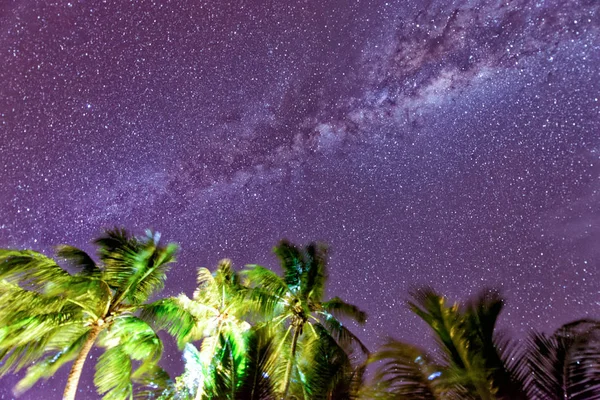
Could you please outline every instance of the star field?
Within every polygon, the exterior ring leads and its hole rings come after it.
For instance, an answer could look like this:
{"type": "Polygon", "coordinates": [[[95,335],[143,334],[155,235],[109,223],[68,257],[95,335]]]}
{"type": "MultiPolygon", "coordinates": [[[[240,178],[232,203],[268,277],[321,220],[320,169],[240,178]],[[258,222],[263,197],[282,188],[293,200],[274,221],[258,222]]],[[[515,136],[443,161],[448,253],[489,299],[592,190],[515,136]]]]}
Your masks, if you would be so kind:
{"type": "MultiPolygon", "coordinates": [[[[92,251],[89,242],[103,227],[124,226],[138,233],[149,227],[181,245],[179,261],[169,276],[164,294],[192,293],[196,267],[213,267],[221,257],[230,257],[238,268],[249,262],[278,268],[270,249],[281,237],[302,244],[319,239],[331,245],[329,292],[361,307],[370,314],[366,325],[354,329],[372,350],[387,334],[426,346],[426,327],[404,307],[409,288],[428,283],[454,300],[465,299],[485,287],[498,287],[507,299],[501,326],[520,338],[531,329],[551,330],[578,317],[600,317],[600,44],[600,2],[593,0],[548,0],[312,1],[75,1],[5,2],[0,7],[0,247],[30,248],[50,254],[54,244],[67,243],[92,251]]],[[[61,398],[66,371],[28,391],[22,398],[61,398]]],[[[91,362],[81,384],[82,396],[94,399],[91,362]]],[[[182,369],[179,353],[171,349],[162,364],[176,373],[182,369]]],[[[0,398],[10,398],[16,377],[1,380],[0,398]]]]}

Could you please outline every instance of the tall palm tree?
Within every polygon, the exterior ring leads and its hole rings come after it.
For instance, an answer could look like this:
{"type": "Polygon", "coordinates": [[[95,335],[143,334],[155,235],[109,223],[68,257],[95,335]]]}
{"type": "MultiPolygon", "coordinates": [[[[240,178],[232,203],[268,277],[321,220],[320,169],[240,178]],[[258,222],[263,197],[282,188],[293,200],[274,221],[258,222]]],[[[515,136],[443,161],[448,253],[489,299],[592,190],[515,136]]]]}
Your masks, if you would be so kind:
{"type": "Polygon", "coordinates": [[[325,332],[341,345],[356,345],[367,354],[367,348],[335,316],[349,317],[360,323],[365,323],[366,314],[356,306],[346,303],[337,297],[327,301],[323,300],[327,275],[327,249],[323,246],[312,243],[302,250],[287,241],[282,241],[274,249],[283,270],[283,278],[260,265],[249,265],[243,273],[255,290],[249,293],[257,308],[261,308],[266,319],[272,319],[274,325],[284,327],[285,333],[280,346],[291,336],[289,352],[281,352],[287,355],[287,364],[281,391],[283,399],[288,398],[291,381],[297,361],[298,344],[303,335],[312,338],[318,338],[325,332]]]}
{"type": "Polygon", "coordinates": [[[527,342],[525,360],[521,370],[526,381],[526,389],[531,399],[542,398],[552,400],[557,399],[581,400],[600,399],[600,321],[585,319],[567,324],[559,328],[551,335],[540,333],[533,333],[527,342]]]}
{"type": "Polygon", "coordinates": [[[0,359],[3,363],[0,374],[29,367],[25,376],[18,384],[16,390],[20,392],[30,388],[38,379],[52,376],[62,366],[73,360],[64,393],[64,399],[74,399],[82,369],[90,351],[95,344],[105,349],[96,366],[95,383],[99,392],[109,398],[122,398],[134,393],[132,381],[151,383],[153,379],[164,379],[164,373],[155,365],[162,351],[162,343],[152,328],[134,314],[151,296],[163,287],[170,264],[174,261],[175,245],[159,246],[160,235],[147,232],[146,238],[136,239],[123,230],[110,230],[96,240],[100,262],[96,263],[88,254],[76,248],[64,245],[58,247],[57,255],[78,270],[73,275],[58,265],[54,260],[34,251],[0,250],[0,300],[8,306],[0,308],[0,359]],[[140,365],[132,372],[132,360],[141,361],[140,365]]]}
{"type": "Polygon", "coordinates": [[[188,369],[180,381],[184,383],[189,392],[195,392],[195,399],[215,398],[217,389],[221,393],[228,391],[225,398],[235,399],[236,391],[241,385],[245,367],[246,345],[247,335],[251,326],[243,318],[248,311],[248,303],[244,301],[245,291],[229,260],[222,260],[213,275],[207,268],[198,268],[197,287],[191,299],[183,293],[177,297],[160,300],[145,307],[142,318],[153,322],[158,328],[165,329],[176,339],[180,348],[185,348],[184,355],[188,369]],[[201,341],[200,351],[192,345],[193,341],[201,341]]]}

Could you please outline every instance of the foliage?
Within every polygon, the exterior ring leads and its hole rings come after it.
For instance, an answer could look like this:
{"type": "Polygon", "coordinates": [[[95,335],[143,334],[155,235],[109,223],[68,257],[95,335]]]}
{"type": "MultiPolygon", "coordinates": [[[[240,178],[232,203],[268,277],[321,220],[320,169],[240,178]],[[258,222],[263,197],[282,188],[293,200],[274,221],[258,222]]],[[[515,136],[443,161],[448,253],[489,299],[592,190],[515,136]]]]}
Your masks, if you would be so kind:
{"type": "MultiPolygon", "coordinates": [[[[317,369],[326,365],[329,371],[348,370],[349,361],[343,350],[357,347],[365,353],[369,353],[361,341],[335,317],[341,316],[352,319],[360,323],[365,323],[366,314],[355,306],[347,303],[336,297],[328,301],[323,300],[327,275],[327,248],[312,242],[302,250],[285,240],[273,249],[280,261],[283,272],[282,278],[270,270],[258,265],[250,265],[243,273],[253,290],[247,294],[255,309],[261,310],[267,321],[284,332],[278,347],[281,357],[287,364],[282,386],[279,390],[283,398],[287,398],[291,385],[296,398],[317,398],[325,396],[333,390],[333,385],[324,385],[324,378],[319,380],[316,375],[303,371],[301,358],[309,359],[317,369]],[[333,351],[331,358],[314,358],[326,343],[327,351],[333,351]],[[345,357],[339,357],[343,352],[345,357]]],[[[342,375],[341,371],[339,376],[331,375],[334,384],[342,375]]]]}
{"type": "Polygon", "coordinates": [[[363,324],[367,316],[360,309],[336,297],[324,301],[328,259],[326,246],[312,243],[302,249],[284,240],[273,250],[281,262],[282,276],[262,266],[250,265],[238,275],[229,260],[222,260],[213,272],[201,267],[197,273],[197,286],[191,298],[184,294],[148,302],[163,286],[177,246],[160,246],[159,235],[148,232],[145,238],[136,238],[121,230],[111,230],[95,241],[99,262],[81,250],[64,244],[56,249],[63,266],[43,254],[27,250],[0,250],[0,375],[27,370],[14,390],[19,395],[40,380],[50,378],[64,365],[72,363],[64,398],[73,398],[83,364],[92,345],[104,349],[96,364],[94,380],[98,392],[107,399],[216,399],[265,400],[292,399],[304,400],[355,399],[600,399],[600,321],[583,319],[563,326],[550,335],[534,332],[522,345],[495,330],[504,303],[497,291],[487,290],[464,304],[448,304],[447,299],[428,287],[414,291],[408,306],[429,326],[439,347],[432,353],[390,337],[373,355],[338,318],[347,318],[363,324]],[[163,348],[156,331],[162,328],[174,337],[181,351],[186,370],[173,381],[158,365],[163,348]],[[365,369],[374,368],[370,384],[365,383],[365,369]]]}
{"type": "Polygon", "coordinates": [[[57,256],[77,272],[71,273],[50,258],[32,251],[0,250],[0,300],[9,305],[0,309],[0,358],[2,362],[1,375],[29,367],[26,374],[14,390],[20,394],[42,378],[48,378],[64,365],[74,360],[65,391],[65,398],[73,398],[79,377],[88,352],[95,343],[106,349],[98,361],[94,380],[99,392],[108,399],[125,397],[134,394],[133,382],[153,384],[153,380],[165,375],[156,366],[162,351],[162,344],[152,328],[133,314],[151,296],[163,287],[169,265],[174,261],[175,245],[159,246],[159,235],[148,231],[146,237],[141,239],[133,237],[123,230],[110,230],[95,241],[100,262],[96,263],[84,251],[63,244],[57,248],[57,256]]]}
{"type": "Polygon", "coordinates": [[[527,383],[526,387],[530,398],[583,400],[584,399],[600,399],[600,321],[584,319],[567,324],[558,329],[551,335],[546,335],[542,333],[533,333],[527,343],[526,368],[524,372],[527,383]]]}

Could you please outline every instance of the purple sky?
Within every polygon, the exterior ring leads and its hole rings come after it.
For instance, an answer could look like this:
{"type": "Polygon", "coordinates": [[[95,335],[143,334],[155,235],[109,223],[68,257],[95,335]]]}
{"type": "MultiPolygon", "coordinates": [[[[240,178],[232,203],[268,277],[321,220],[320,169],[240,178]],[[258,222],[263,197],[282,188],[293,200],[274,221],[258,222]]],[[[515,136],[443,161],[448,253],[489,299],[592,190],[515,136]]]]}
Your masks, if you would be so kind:
{"type": "MultiPolygon", "coordinates": [[[[50,254],[54,244],[66,243],[92,250],[87,243],[105,227],[124,226],[138,233],[151,227],[182,248],[163,295],[193,292],[196,267],[213,267],[221,257],[231,257],[238,268],[249,262],[277,267],[271,248],[282,237],[302,244],[319,239],[331,245],[329,292],[364,308],[370,316],[366,325],[355,329],[372,349],[387,334],[423,345],[426,327],[405,309],[408,289],[427,282],[453,299],[464,299],[486,286],[498,287],[509,300],[501,320],[517,337],[532,328],[548,330],[580,317],[600,317],[600,3],[596,0],[455,0],[383,0],[93,1],[89,0],[53,1],[3,0],[0,9],[0,247],[32,248],[50,254]]],[[[22,398],[60,398],[67,371],[27,392],[22,398]]],[[[164,365],[175,370],[182,369],[179,353],[170,351],[164,365]]],[[[10,398],[14,376],[0,381],[0,398],[10,398]]],[[[91,399],[92,367],[90,362],[81,389],[91,399]]]]}

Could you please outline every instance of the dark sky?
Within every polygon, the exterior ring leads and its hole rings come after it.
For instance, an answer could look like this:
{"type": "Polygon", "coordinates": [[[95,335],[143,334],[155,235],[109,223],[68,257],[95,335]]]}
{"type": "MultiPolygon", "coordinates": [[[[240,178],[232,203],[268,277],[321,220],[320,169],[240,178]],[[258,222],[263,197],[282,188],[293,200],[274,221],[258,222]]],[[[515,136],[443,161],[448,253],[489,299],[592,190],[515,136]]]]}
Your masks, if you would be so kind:
{"type": "MultiPolygon", "coordinates": [[[[149,227],[181,245],[179,260],[169,277],[165,294],[192,293],[196,267],[212,267],[223,257],[231,257],[238,268],[249,262],[278,267],[270,249],[283,237],[301,244],[320,239],[331,246],[329,293],[363,307],[371,315],[365,327],[354,328],[372,349],[386,334],[424,345],[427,329],[404,307],[410,287],[429,283],[452,299],[464,299],[486,286],[498,287],[507,298],[502,327],[521,337],[531,328],[549,330],[580,317],[600,316],[600,0],[435,0],[93,1],[89,0],[51,1],[1,0],[0,11],[0,247],[31,248],[51,254],[53,244],[66,243],[92,250],[87,243],[105,227],[124,226],[138,233],[149,227]]],[[[60,398],[67,371],[26,393],[22,398],[60,398]]],[[[85,398],[92,398],[90,362],[81,386],[85,398]]],[[[12,377],[0,381],[0,398],[11,398],[10,386],[17,380],[12,377]]],[[[182,367],[178,352],[170,352],[164,364],[176,371],[182,367]]]]}

